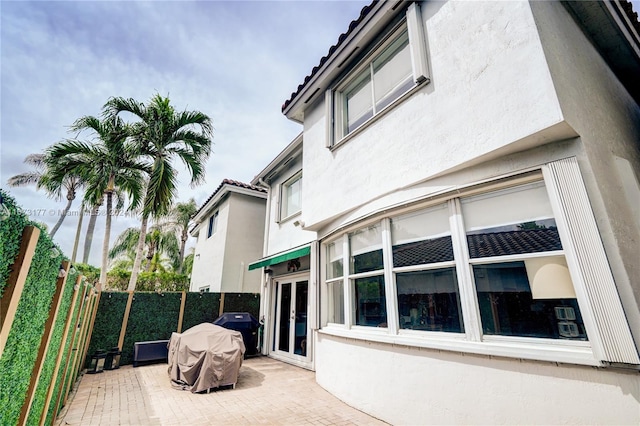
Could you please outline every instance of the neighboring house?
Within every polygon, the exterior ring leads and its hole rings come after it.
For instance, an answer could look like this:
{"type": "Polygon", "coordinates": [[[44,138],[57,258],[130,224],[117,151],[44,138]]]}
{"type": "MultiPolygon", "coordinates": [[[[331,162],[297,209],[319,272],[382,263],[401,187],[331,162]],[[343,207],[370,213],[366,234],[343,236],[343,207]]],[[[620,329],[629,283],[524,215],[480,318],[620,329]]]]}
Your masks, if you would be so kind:
{"type": "Polygon", "coordinates": [[[301,219],[304,205],[301,192],[304,185],[302,169],[302,155],[303,140],[300,134],[263,170],[251,181],[252,185],[259,185],[268,189],[263,256],[249,265],[249,271],[264,271],[261,313],[266,324],[263,340],[263,352],[273,357],[307,368],[313,368],[311,355],[313,347],[310,330],[315,326],[315,316],[309,316],[308,307],[316,304],[315,293],[309,291],[311,277],[310,272],[318,270],[314,260],[317,256],[316,232],[302,230],[304,224],[301,219]]]}
{"type": "Polygon", "coordinates": [[[189,233],[197,239],[193,267],[191,277],[190,291],[260,293],[261,275],[259,271],[246,271],[249,262],[261,256],[264,233],[265,208],[267,193],[261,188],[225,178],[194,216],[195,225],[189,233]]]}
{"type": "Polygon", "coordinates": [[[303,124],[303,133],[252,182],[270,187],[264,254],[248,268],[264,270],[265,353],[315,369],[318,383],[349,404],[393,424],[474,423],[519,423],[638,424],[640,420],[640,189],[637,181],[640,168],[640,28],[626,1],[613,0],[600,2],[429,2],[372,2],[284,104],[283,114],[303,124]],[[297,355],[299,328],[304,329],[306,353],[297,355]],[[287,208],[300,190],[299,213],[287,208]],[[288,267],[289,255],[300,259],[295,273],[288,267]],[[291,188],[297,174],[304,175],[303,186],[291,188]],[[302,310],[306,316],[304,327],[296,320],[302,310]]]}

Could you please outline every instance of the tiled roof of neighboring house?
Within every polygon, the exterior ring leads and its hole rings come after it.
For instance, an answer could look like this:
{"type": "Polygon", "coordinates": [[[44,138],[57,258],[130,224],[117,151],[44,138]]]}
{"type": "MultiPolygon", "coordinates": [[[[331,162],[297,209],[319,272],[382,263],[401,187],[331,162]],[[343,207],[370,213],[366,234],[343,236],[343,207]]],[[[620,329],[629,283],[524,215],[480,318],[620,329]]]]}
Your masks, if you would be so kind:
{"type": "Polygon", "coordinates": [[[296,91],[292,93],[289,99],[285,101],[282,108],[283,113],[287,107],[325,63],[342,44],[347,38],[349,34],[353,31],[368,14],[378,0],[371,1],[373,2],[362,9],[358,18],[352,21],[349,25],[348,30],[340,35],[336,44],[331,46],[327,54],[320,59],[320,63],[314,67],[309,75],[305,77],[303,83],[299,85],[296,91]]]}
{"type": "Polygon", "coordinates": [[[541,252],[558,250],[562,250],[562,246],[557,229],[550,228],[548,229],[538,229],[489,233],[480,233],[467,236],[470,257],[475,258],[516,254],[541,252]]]}
{"type": "Polygon", "coordinates": [[[393,247],[393,261],[394,267],[398,267],[441,262],[450,261],[454,259],[453,254],[452,241],[450,236],[446,236],[429,240],[425,240],[417,242],[404,244],[393,247]]]}
{"type": "MultiPolygon", "coordinates": [[[[356,27],[357,27],[368,14],[372,10],[373,6],[378,0],[374,0],[372,3],[364,7],[363,8],[358,18],[352,21],[349,26],[347,31],[340,35],[336,44],[331,46],[327,54],[320,59],[320,63],[312,69],[311,73],[305,77],[303,83],[298,86],[296,91],[291,94],[290,98],[286,100],[282,106],[283,113],[290,103],[291,103],[307,84],[317,73],[326,62],[342,44],[356,27]]],[[[620,3],[634,27],[640,33],[640,24],[638,14],[634,11],[630,2],[626,0],[620,0],[620,3]]]]}
{"type": "Polygon", "coordinates": [[[218,194],[225,185],[229,185],[265,193],[268,192],[264,188],[229,179],[224,179],[217,188],[205,202],[201,206],[198,210],[193,216],[193,217],[197,216],[200,212],[208,203],[211,200],[218,194]]]}
{"type": "MultiPolygon", "coordinates": [[[[562,247],[557,229],[539,229],[473,234],[467,236],[470,257],[475,258],[507,255],[562,250],[562,247]]],[[[393,261],[394,267],[400,267],[450,261],[454,259],[453,254],[452,241],[450,236],[438,238],[394,246],[393,251],[393,261]]]]}

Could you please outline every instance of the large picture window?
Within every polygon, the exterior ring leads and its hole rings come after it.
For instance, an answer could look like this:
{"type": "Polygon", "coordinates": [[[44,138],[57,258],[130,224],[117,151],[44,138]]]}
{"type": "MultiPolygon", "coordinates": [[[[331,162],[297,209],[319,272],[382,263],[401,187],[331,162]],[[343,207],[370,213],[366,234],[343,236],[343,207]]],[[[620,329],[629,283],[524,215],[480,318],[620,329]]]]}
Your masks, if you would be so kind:
{"type": "Polygon", "coordinates": [[[484,334],[563,339],[586,340],[586,334],[567,265],[562,252],[562,244],[544,185],[536,183],[473,197],[463,198],[461,202],[470,261],[473,266],[473,273],[484,334]]]}
{"type": "Polygon", "coordinates": [[[529,345],[533,338],[540,342],[563,341],[569,344],[588,342],[587,333],[547,191],[542,180],[475,195],[451,198],[440,204],[398,215],[382,218],[377,222],[337,237],[325,246],[325,271],[321,294],[323,326],[334,322],[346,327],[357,326],[384,328],[383,333],[411,339],[436,335],[458,340],[497,342],[511,341],[529,345]]]}

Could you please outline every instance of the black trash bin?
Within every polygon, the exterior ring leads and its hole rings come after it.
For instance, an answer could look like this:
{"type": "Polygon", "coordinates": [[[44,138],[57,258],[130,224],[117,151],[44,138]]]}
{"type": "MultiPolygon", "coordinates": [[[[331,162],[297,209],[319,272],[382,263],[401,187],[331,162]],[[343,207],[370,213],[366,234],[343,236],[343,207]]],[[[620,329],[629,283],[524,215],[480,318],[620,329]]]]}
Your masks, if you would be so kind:
{"type": "Polygon", "coordinates": [[[246,349],[245,358],[249,356],[254,356],[258,354],[257,345],[258,329],[260,324],[258,320],[249,313],[245,312],[227,312],[218,317],[213,323],[214,324],[232,330],[241,332],[246,349]]]}

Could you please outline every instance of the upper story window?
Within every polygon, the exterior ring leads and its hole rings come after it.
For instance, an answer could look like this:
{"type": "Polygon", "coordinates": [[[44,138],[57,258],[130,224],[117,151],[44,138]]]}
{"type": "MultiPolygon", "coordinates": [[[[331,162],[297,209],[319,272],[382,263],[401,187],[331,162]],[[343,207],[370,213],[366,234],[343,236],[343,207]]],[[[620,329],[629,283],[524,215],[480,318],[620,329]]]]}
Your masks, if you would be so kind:
{"type": "Polygon", "coordinates": [[[281,194],[280,219],[283,220],[301,211],[302,174],[300,171],[282,185],[281,194]]]}
{"type": "Polygon", "coordinates": [[[406,18],[389,31],[382,41],[374,45],[359,63],[336,85],[328,91],[328,104],[332,104],[331,112],[333,120],[328,120],[331,124],[328,147],[334,145],[392,105],[420,83],[428,80],[427,74],[425,40],[418,6],[414,3],[407,9],[406,18]]]}
{"type": "Polygon", "coordinates": [[[217,225],[218,211],[216,211],[209,219],[207,235],[207,238],[211,237],[215,233],[217,229],[217,225]]]}

